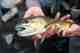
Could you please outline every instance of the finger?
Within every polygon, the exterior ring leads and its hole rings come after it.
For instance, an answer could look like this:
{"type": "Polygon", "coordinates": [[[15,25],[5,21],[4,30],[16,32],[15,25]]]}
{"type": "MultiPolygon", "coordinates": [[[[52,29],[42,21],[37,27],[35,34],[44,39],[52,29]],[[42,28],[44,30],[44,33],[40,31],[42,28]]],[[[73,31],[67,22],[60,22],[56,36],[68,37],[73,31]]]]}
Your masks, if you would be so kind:
{"type": "Polygon", "coordinates": [[[51,26],[53,27],[48,28],[48,34],[50,35],[47,36],[48,38],[55,35],[57,32],[57,28],[56,30],[55,26],[51,26]]]}
{"type": "Polygon", "coordinates": [[[36,11],[32,11],[32,16],[45,16],[41,9],[37,11],[36,9],[36,11]]]}
{"type": "Polygon", "coordinates": [[[41,16],[45,16],[45,15],[42,11],[40,15],[41,16]]]}
{"type": "Polygon", "coordinates": [[[44,16],[44,14],[42,13],[33,13],[32,16],[44,16]]]}
{"type": "Polygon", "coordinates": [[[68,29],[63,31],[63,37],[71,37],[73,33],[71,29],[71,28],[68,29]]]}
{"type": "Polygon", "coordinates": [[[61,19],[60,18],[60,12],[57,12],[56,17],[55,15],[55,20],[61,19]]]}
{"type": "Polygon", "coordinates": [[[42,36],[41,34],[37,34],[36,36],[39,40],[40,38],[41,40],[42,36]]]}
{"type": "Polygon", "coordinates": [[[30,17],[31,15],[31,10],[27,10],[29,11],[26,11],[24,17],[23,16],[24,19],[30,17]]]}
{"type": "Polygon", "coordinates": [[[46,38],[45,34],[41,39],[40,44],[43,43],[46,38]]]}
{"type": "Polygon", "coordinates": [[[62,30],[59,29],[57,33],[58,36],[61,36],[62,34],[62,30]]]}
{"type": "Polygon", "coordinates": [[[62,36],[65,37],[66,37],[67,33],[66,35],[67,31],[65,29],[62,33],[62,36]]]}
{"type": "Polygon", "coordinates": [[[45,16],[45,15],[41,9],[40,10],[40,14],[39,12],[40,16],[45,16]]]}
{"type": "Polygon", "coordinates": [[[60,20],[63,21],[69,19],[70,19],[71,15],[69,13],[68,15],[61,17],[60,20]]]}

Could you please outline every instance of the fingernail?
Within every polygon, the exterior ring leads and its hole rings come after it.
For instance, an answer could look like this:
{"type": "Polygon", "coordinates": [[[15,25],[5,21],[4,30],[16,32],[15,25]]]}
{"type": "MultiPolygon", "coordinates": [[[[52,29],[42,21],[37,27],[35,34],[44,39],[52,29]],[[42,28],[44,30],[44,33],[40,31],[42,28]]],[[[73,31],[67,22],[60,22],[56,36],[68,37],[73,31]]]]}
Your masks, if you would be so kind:
{"type": "Polygon", "coordinates": [[[68,14],[65,16],[69,17],[72,15],[68,14]]]}

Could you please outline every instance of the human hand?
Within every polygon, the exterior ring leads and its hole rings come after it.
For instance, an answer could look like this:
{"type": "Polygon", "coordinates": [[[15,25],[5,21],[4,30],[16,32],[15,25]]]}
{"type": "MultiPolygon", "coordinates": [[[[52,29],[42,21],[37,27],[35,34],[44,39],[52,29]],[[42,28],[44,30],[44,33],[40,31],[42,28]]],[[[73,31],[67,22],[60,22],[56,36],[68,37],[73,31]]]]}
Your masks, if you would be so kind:
{"type": "Polygon", "coordinates": [[[63,31],[63,37],[71,37],[80,36],[80,25],[76,24],[72,24],[72,26],[68,29],[63,31]]]}
{"type": "MultiPolygon", "coordinates": [[[[69,22],[70,22],[74,23],[74,24],[72,24],[70,28],[63,30],[62,35],[64,37],[69,37],[80,36],[80,25],[76,24],[75,25],[74,21],[70,19],[71,16],[69,14],[65,16],[60,17],[62,18],[58,17],[58,19],[62,21],[69,20],[69,22]]],[[[59,32],[58,33],[60,36],[59,32]]]]}
{"type": "Polygon", "coordinates": [[[31,16],[44,16],[44,14],[41,8],[39,7],[31,7],[25,12],[24,19],[31,16]]]}

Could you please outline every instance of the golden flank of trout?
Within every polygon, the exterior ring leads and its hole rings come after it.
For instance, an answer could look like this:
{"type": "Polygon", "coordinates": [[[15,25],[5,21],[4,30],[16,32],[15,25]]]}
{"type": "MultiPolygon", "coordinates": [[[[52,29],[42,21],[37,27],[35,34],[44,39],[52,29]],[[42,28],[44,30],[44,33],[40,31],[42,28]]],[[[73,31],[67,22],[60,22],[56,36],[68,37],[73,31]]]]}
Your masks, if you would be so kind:
{"type": "Polygon", "coordinates": [[[54,26],[59,30],[64,30],[70,28],[70,27],[74,22],[73,21],[68,19],[68,20],[61,21],[59,20],[53,20],[50,24],[49,22],[48,27],[49,25],[54,26]]]}
{"type": "Polygon", "coordinates": [[[60,30],[64,30],[69,28],[74,22],[72,20],[68,19],[63,21],[59,20],[55,20],[51,18],[42,16],[38,16],[40,17],[32,17],[28,19],[28,21],[33,23],[31,25],[34,29],[34,27],[39,28],[47,28],[49,26],[56,26],[56,28],[58,28],[60,30]]]}

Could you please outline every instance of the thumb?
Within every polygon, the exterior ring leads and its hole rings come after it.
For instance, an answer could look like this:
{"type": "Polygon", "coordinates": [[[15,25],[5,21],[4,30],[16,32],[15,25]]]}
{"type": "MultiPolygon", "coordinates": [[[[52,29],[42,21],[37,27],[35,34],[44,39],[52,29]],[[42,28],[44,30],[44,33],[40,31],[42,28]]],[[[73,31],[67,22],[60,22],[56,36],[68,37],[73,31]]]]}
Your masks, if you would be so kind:
{"type": "Polygon", "coordinates": [[[55,20],[59,20],[60,18],[60,12],[57,12],[56,17],[55,15],[55,20]]]}
{"type": "Polygon", "coordinates": [[[31,10],[27,10],[25,13],[23,18],[25,19],[26,18],[31,16],[31,10]]]}
{"type": "Polygon", "coordinates": [[[63,21],[69,19],[70,19],[71,15],[69,13],[68,15],[61,17],[60,20],[63,21]]]}

